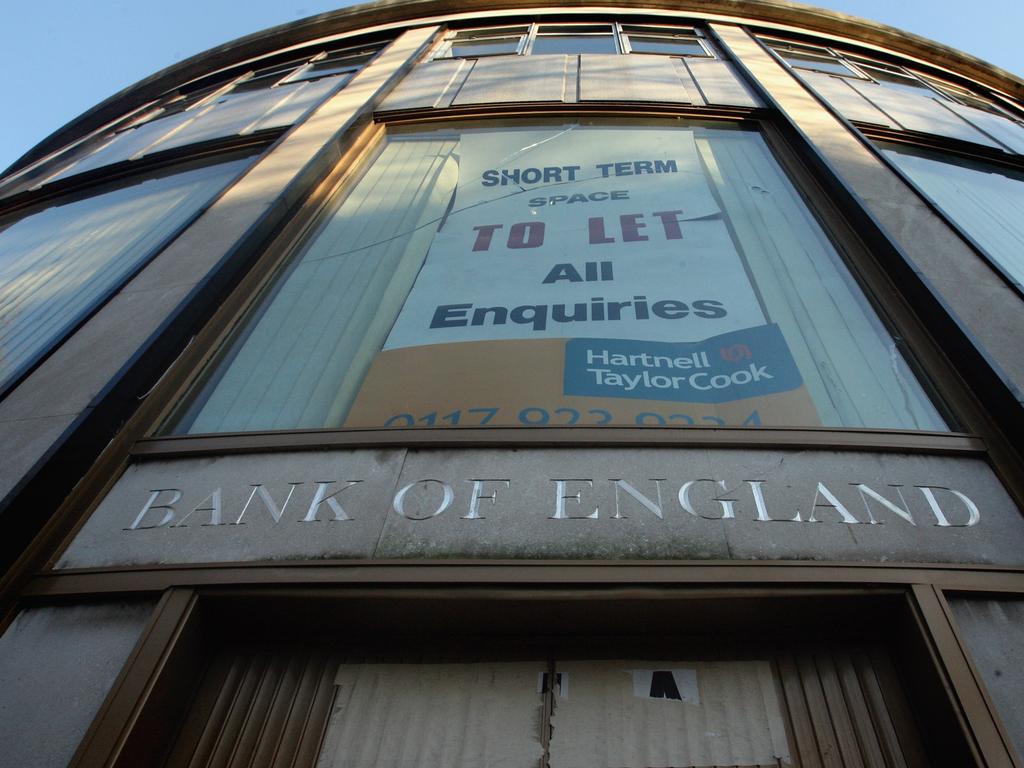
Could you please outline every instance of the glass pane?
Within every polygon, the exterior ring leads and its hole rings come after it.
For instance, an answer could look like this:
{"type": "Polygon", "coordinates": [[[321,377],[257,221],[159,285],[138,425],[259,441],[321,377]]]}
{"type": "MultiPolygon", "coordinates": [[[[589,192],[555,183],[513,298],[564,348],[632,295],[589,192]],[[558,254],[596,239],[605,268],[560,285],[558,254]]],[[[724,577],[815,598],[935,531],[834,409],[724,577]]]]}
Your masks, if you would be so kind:
{"type": "Polygon", "coordinates": [[[289,67],[259,75],[255,75],[248,79],[237,84],[231,88],[230,94],[237,94],[270,88],[292,71],[293,67],[289,67]]]}
{"type": "Polygon", "coordinates": [[[357,54],[349,53],[326,57],[313,63],[307,68],[298,73],[290,81],[312,80],[336,75],[347,74],[351,75],[359,71],[376,54],[372,52],[357,54]]]}
{"type": "Polygon", "coordinates": [[[543,661],[517,662],[410,664],[341,664],[336,675],[332,709],[316,768],[455,768],[536,768],[545,754],[540,738],[543,697],[537,686],[547,667],[543,661]]]}
{"type": "Polygon", "coordinates": [[[496,38],[453,42],[448,55],[452,57],[470,57],[505,54],[516,54],[521,38],[515,37],[513,38],[496,38]]]}
{"type": "Polygon", "coordinates": [[[1024,173],[975,160],[893,145],[880,145],[884,154],[955,224],[959,227],[1019,286],[1024,287],[1024,173]]]}
{"type": "Polygon", "coordinates": [[[864,67],[866,74],[884,86],[888,88],[927,97],[936,98],[940,97],[938,93],[913,77],[871,67],[864,67]]]}
{"type": "Polygon", "coordinates": [[[609,35],[613,34],[612,26],[605,24],[578,24],[574,25],[566,24],[559,24],[549,25],[545,24],[538,27],[538,35],[583,35],[590,34],[609,35]]]}
{"type": "Polygon", "coordinates": [[[686,28],[659,26],[623,25],[622,29],[627,34],[662,36],[692,38],[698,37],[696,31],[691,27],[686,28]]]}
{"type": "Polygon", "coordinates": [[[90,196],[61,201],[0,221],[0,389],[5,388],[169,240],[251,161],[239,159],[180,172],[166,172],[101,192],[93,190],[90,196]]]}
{"type": "Polygon", "coordinates": [[[755,131],[645,122],[631,126],[567,125],[462,130],[394,137],[357,186],[335,206],[251,316],[174,430],[192,433],[323,426],[376,427],[512,425],[807,425],[944,429],[943,421],[905,365],[899,349],[867,304],[836,251],[755,131]]]}
{"type": "Polygon", "coordinates": [[[984,98],[965,91],[951,89],[944,84],[933,86],[940,90],[945,91],[944,95],[950,96],[956,100],[966,105],[1004,117],[1008,117],[1012,118],[1007,111],[1002,109],[992,102],[984,98]]]}
{"type": "Polygon", "coordinates": [[[829,58],[808,54],[785,51],[779,51],[782,58],[793,67],[800,68],[852,77],[859,77],[856,73],[839,60],[834,58],[829,58]]]}
{"type": "Polygon", "coordinates": [[[460,30],[454,33],[451,39],[457,41],[471,40],[481,38],[486,38],[500,36],[521,36],[526,34],[529,28],[525,26],[519,27],[499,27],[465,30],[460,30]]]}
{"type": "Polygon", "coordinates": [[[598,35],[585,36],[581,35],[538,35],[534,41],[531,53],[535,55],[548,54],[584,54],[617,53],[616,42],[610,34],[608,36],[598,35]]]}
{"type": "Polygon", "coordinates": [[[250,78],[237,84],[231,89],[232,93],[246,92],[270,87],[308,61],[308,57],[289,61],[256,70],[250,78]]]}
{"type": "Polygon", "coordinates": [[[1006,110],[994,103],[990,97],[972,91],[957,85],[924,77],[923,79],[929,86],[950,98],[963,104],[1004,117],[1013,118],[1006,110]]]}
{"type": "Polygon", "coordinates": [[[373,357],[378,353],[420,267],[458,181],[457,137],[390,142],[354,190],[339,202],[312,239],[305,244],[279,282],[239,333],[234,350],[183,418],[179,430],[190,432],[236,431],[341,425],[348,407],[373,357]]]}
{"type": "Polygon", "coordinates": [[[653,53],[683,56],[709,56],[701,44],[695,39],[688,39],[680,37],[647,37],[635,35],[629,35],[630,49],[635,53],[653,53]]]}

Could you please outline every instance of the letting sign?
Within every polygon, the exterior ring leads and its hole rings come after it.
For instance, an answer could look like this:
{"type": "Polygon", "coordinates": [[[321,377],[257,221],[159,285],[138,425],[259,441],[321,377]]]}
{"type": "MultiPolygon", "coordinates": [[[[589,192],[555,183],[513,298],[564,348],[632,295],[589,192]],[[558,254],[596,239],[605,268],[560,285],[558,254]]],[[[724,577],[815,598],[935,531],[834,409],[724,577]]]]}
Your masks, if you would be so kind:
{"type": "Polygon", "coordinates": [[[708,180],[692,132],[680,129],[639,131],[575,127],[568,129],[467,133],[459,143],[455,192],[408,297],[349,414],[346,426],[397,426],[545,424],[818,424],[818,418],[784,337],[768,317],[708,180]]]}

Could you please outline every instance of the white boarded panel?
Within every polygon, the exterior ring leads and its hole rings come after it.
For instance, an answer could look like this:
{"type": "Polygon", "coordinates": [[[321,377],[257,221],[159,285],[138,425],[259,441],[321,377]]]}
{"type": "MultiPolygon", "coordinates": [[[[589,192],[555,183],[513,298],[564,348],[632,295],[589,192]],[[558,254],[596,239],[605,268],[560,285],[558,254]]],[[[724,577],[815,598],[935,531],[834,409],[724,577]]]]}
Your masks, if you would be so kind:
{"type": "Polygon", "coordinates": [[[938,99],[898,90],[870,82],[851,80],[850,85],[884,112],[901,127],[907,130],[947,137],[989,146],[1001,148],[998,144],[964,120],[940,104],[938,99]]]}
{"type": "Polygon", "coordinates": [[[552,723],[550,768],[645,768],[649,766],[776,766],[779,759],[789,763],[789,751],[782,714],[769,661],[690,662],[670,661],[577,661],[558,663],[557,670],[568,677],[569,696],[557,698],[552,723]]]}
{"type": "Polygon", "coordinates": [[[154,152],[201,141],[291,125],[322,101],[342,83],[338,78],[327,78],[317,81],[292,84],[239,96],[230,96],[210,107],[204,107],[153,120],[141,126],[118,133],[92,153],[48,179],[44,183],[154,152]]]}
{"type": "Polygon", "coordinates": [[[697,86],[690,71],[687,67],[684,60],[680,58],[671,58],[672,63],[677,75],[683,83],[688,95],[692,99],[692,103],[698,105],[703,105],[706,103],[697,86]]]}
{"type": "Polygon", "coordinates": [[[693,103],[693,99],[687,91],[677,72],[672,59],[666,56],[635,54],[625,56],[614,54],[582,54],[580,58],[580,101],[646,101],[680,103],[693,103]]]}
{"type": "Polygon", "coordinates": [[[146,149],[172,132],[197,117],[195,112],[186,111],[163,118],[156,119],[141,126],[118,133],[95,151],[74,164],[42,182],[46,183],[126,160],[143,153],[146,149]]]}
{"type": "Polygon", "coordinates": [[[734,106],[755,108],[763,106],[750,92],[742,82],[734,68],[727,62],[711,59],[690,58],[684,60],[700,90],[706,102],[710,105],[734,106]]]}
{"type": "Polygon", "coordinates": [[[268,112],[257,118],[244,129],[242,133],[251,133],[262,130],[289,126],[297,122],[347,81],[348,77],[331,77],[313,81],[284,85],[272,90],[287,91],[268,112]]]}
{"type": "Polygon", "coordinates": [[[836,77],[823,73],[798,70],[799,76],[838,113],[848,120],[868,123],[893,128],[898,127],[885,113],[879,110],[846,82],[847,78],[836,77]]]}
{"type": "Polygon", "coordinates": [[[501,56],[477,60],[473,68],[453,102],[453,106],[473,104],[512,102],[559,102],[564,100],[566,72],[569,66],[576,68],[578,57],[562,55],[542,55],[538,56],[507,57],[501,56]]]}
{"type": "Polygon", "coordinates": [[[1005,146],[1011,153],[1024,154],[1024,127],[1010,119],[972,107],[950,102],[945,106],[1005,146]]]}
{"type": "Polygon", "coordinates": [[[297,86],[283,86],[236,95],[228,94],[204,109],[195,120],[148,149],[147,152],[160,151],[203,141],[240,134],[246,128],[286,103],[297,91],[297,86]]]}
{"type": "Polygon", "coordinates": [[[539,662],[438,664],[341,664],[335,680],[335,698],[317,768],[476,768],[499,766],[506,768],[536,768],[544,752],[540,740],[542,699],[537,683],[547,664],[539,662]]]}
{"type": "Polygon", "coordinates": [[[417,66],[384,101],[379,110],[384,111],[441,108],[449,105],[451,92],[462,82],[476,61],[463,59],[442,59],[423,63],[417,66]]]}

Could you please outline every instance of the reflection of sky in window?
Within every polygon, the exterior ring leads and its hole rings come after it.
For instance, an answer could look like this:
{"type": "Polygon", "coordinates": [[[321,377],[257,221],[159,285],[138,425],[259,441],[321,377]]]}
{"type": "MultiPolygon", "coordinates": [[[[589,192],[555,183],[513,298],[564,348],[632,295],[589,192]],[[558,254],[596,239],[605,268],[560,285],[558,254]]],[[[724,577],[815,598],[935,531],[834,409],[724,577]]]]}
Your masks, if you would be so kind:
{"type": "Polygon", "coordinates": [[[53,205],[19,217],[0,232],[0,385],[46,347],[134,269],[218,191],[249,160],[237,160],[155,178],[63,204],[53,205]]]}
{"type": "Polygon", "coordinates": [[[1024,288],[1024,175],[977,161],[918,150],[908,150],[885,147],[882,151],[948,217],[970,237],[989,257],[993,259],[1015,284],[1024,288]]]}

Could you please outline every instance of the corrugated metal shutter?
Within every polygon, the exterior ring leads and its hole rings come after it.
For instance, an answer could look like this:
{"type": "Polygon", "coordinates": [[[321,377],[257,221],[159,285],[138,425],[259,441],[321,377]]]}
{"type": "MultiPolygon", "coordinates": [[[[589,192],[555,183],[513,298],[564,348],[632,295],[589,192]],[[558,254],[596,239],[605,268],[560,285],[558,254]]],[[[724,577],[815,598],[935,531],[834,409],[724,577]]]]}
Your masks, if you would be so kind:
{"type": "Polygon", "coordinates": [[[184,723],[166,765],[170,768],[283,768],[313,765],[319,750],[334,693],[334,678],[339,661],[323,651],[283,651],[270,649],[240,650],[229,648],[221,651],[212,661],[195,702],[184,723]]]}
{"type": "Polygon", "coordinates": [[[890,659],[882,650],[819,648],[780,655],[777,660],[786,706],[789,711],[799,763],[804,768],[816,767],[915,768],[926,764],[907,701],[899,685],[890,659]]]}

